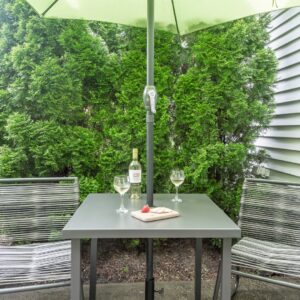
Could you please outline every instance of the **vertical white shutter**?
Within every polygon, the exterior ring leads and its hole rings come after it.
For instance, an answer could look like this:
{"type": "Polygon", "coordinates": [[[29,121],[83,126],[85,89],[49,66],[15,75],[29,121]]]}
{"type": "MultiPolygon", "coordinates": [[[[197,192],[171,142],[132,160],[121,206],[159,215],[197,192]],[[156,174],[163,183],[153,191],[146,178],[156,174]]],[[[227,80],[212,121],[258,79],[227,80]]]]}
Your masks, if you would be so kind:
{"type": "Polygon", "coordinates": [[[284,10],[272,14],[272,21],[269,28],[270,38],[270,42],[268,46],[273,49],[278,60],[278,67],[277,78],[274,89],[274,95],[276,104],[276,108],[273,119],[268,130],[262,132],[255,143],[258,148],[266,149],[271,158],[268,160],[267,165],[271,172],[270,179],[280,179],[285,180],[300,181],[300,8],[295,8],[284,10]]]}

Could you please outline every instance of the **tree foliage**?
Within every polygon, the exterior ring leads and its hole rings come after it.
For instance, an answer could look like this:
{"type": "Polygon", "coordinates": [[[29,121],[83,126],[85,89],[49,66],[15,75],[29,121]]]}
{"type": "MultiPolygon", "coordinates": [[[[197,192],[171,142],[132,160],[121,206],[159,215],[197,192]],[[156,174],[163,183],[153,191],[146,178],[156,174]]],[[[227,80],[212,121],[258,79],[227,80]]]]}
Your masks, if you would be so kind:
{"type": "MultiPolygon", "coordinates": [[[[131,148],[136,147],[140,149],[142,166],[146,166],[145,142],[146,138],[145,113],[142,98],[146,75],[146,33],[144,29],[130,28],[116,25],[72,20],[51,20],[38,17],[24,0],[0,0],[0,131],[0,177],[57,176],[74,175],[80,177],[82,197],[91,192],[107,192],[112,190],[112,179],[114,175],[126,172],[131,156],[131,148]]],[[[265,29],[269,18],[255,18],[251,17],[190,35],[180,41],[176,35],[156,31],[155,82],[159,95],[159,99],[155,121],[155,192],[169,192],[172,188],[169,179],[170,168],[181,167],[185,169],[187,178],[182,191],[207,193],[234,217],[237,211],[240,186],[249,163],[252,143],[259,131],[267,126],[273,107],[271,87],[273,83],[276,65],[273,53],[265,45],[269,37],[265,29]]]]}
{"type": "Polygon", "coordinates": [[[178,164],[185,168],[187,176],[187,190],[208,192],[215,199],[230,213],[237,214],[240,195],[238,187],[242,183],[245,171],[248,167],[250,158],[249,152],[255,139],[260,131],[268,125],[273,110],[272,85],[274,78],[276,65],[273,54],[270,49],[264,48],[268,37],[266,29],[268,19],[264,18],[257,20],[252,18],[248,18],[207,30],[196,36],[192,46],[193,64],[188,68],[187,72],[179,77],[175,87],[174,98],[176,105],[175,138],[178,155],[178,164]]]}

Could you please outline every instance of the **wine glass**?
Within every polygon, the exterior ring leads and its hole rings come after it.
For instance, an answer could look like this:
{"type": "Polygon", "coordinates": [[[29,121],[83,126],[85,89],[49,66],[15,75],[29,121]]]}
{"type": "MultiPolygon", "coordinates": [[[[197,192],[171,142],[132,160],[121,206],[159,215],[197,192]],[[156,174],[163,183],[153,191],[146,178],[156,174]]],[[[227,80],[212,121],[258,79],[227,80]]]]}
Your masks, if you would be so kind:
{"type": "Polygon", "coordinates": [[[183,183],[185,178],[183,170],[172,170],[170,177],[171,182],[175,185],[176,190],[176,194],[174,199],[171,200],[174,202],[182,202],[182,201],[178,196],[178,190],[179,186],[183,183]]]}
{"type": "Polygon", "coordinates": [[[124,194],[129,190],[130,186],[130,184],[129,177],[125,175],[114,176],[114,187],[116,191],[120,194],[121,201],[120,208],[116,210],[118,214],[126,214],[128,211],[129,210],[125,208],[124,203],[124,194]]]}

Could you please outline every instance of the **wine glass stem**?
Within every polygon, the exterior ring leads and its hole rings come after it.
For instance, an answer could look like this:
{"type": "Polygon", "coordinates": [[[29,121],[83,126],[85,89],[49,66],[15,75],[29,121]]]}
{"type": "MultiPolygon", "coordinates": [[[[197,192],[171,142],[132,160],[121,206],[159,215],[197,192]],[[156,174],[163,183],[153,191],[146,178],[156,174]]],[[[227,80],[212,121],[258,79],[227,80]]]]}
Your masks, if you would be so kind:
{"type": "Polygon", "coordinates": [[[177,202],[178,200],[178,186],[176,186],[176,193],[175,198],[177,202]]]}
{"type": "Polygon", "coordinates": [[[121,199],[120,210],[124,210],[124,194],[122,194],[120,195],[121,199]]]}

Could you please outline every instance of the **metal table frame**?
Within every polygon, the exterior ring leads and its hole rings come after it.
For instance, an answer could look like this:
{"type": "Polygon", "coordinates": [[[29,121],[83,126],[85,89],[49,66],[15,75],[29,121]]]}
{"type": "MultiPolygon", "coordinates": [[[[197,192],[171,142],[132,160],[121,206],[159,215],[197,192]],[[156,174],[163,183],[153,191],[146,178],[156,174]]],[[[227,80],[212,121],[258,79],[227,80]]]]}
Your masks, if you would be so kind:
{"type": "MultiPolygon", "coordinates": [[[[120,217],[115,214],[114,209],[118,207],[119,201],[118,195],[114,194],[91,194],[73,216],[63,230],[63,234],[65,238],[71,239],[72,248],[71,259],[71,300],[82,300],[81,285],[81,274],[80,270],[81,262],[81,243],[80,239],[87,238],[91,238],[91,260],[90,299],[95,299],[96,291],[96,272],[97,250],[97,238],[195,238],[196,242],[195,251],[195,299],[201,299],[201,266],[202,238],[220,238],[223,240],[222,247],[222,271],[221,300],[229,300],[231,296],[231,250],[232,238],[236,238],[240,237],[240,228],[230,220],[221,209],[216,206],[206,195],[194,194],[189,194],[181,195],[184,200],[182,204],[177,204],[177,210],[181,213],[180,217],[172,219],[147,223],[143,223],[134,219],[129,215],[123,216],[116,228],[112,228],[113,224],[113,220],[108,224],[96,217],[95,209],[107,208],[106,212],[100,214],[104,220],[109,214],[113,218],[120,217]],[[215,221],[210,222],[212,227],[216,223],[216,229],[208,227],[199,227],[191,228],[192,224],[201,223],[201,217],[205,220],[205,213],[214,212],[216,217],[215,221]],[[183,219],[189,211],[195,218],[195,212],[190,212],[193,205],[197,210],[197,205],[205,211],[199,211],[199,221],[195,222],[192,217],[183,219]],[[217,228],[220,222],[224,222],[224,228],[217,228]],[[91,214],[90,218],[83,220],[87,213],[91,214]],[[184,208],[189,206],[189,210],[184,208]],[[181,223],[182,227],[178,227],[181,223]]],[[[174,208],[172,202],[165,199],[171,199],[171,194],[157,194],[156,204],[174,208]]],[[[140,208],[142,202],[140,202],[129,205],[129,209],[132,210],[140,208]]],[[[207,220],[213,217],[208,215],[207,220]]]]}

